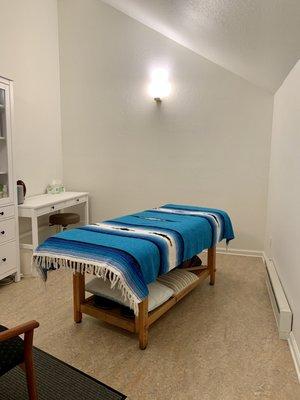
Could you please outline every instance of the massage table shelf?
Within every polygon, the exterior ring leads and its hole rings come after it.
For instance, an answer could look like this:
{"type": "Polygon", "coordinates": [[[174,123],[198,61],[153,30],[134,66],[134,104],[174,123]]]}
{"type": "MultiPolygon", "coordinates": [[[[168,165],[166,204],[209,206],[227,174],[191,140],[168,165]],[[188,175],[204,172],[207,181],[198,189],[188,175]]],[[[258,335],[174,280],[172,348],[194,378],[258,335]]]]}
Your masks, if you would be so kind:
{"type": "Polygon", "coordinates": [[[110,310],[104,310],[94,306],[94,295],[85,299],[85,279],[84,274],[77,272],[73,275],[73,289],[74,311],[74,318],[75,322],[80,323],[82,319],[82,314],[86,314],[116,326],[133,333],[138,333],[139,337],[139,343],[140,349],[146,349],[148,342],[148,331],[149,327],[190,292],[207,278],[210,277],[210,284],[214,286],[215,277],[216,247],[208,249],[208,264],[206,268],[202,268],[198,270],[190,271],[197,275],[198,279],[185,288],[180,292],[174,295],[163,304],[152,311],[148,313],[148,298],[144,299],[139,305],[139,315],[133,318],[122,316],[118,307],[110,310]]]}
{"type": "Polygon", "coordinates": [[[111,324],[128,331],[134,333],[136,332],[135,322],[135,318],[130,318],[122,315],[120,311],[120,306],[109,310],[105,310],[98,307],[94,306],[94,294],[85,300],[81,305],[81,312],[111,324]]]}
{"type": "Polygon", "coordinates": [[[192,283],[180,292],[174,295],[168,300],[160,306],[148,313],[148,325],[150,326],[170,309],[182,299],[190,292],[201,283],[209,276],[209,272],[208,268],[202,268],[200,272],[192,271],[198,276],[198,280],[192,283]]]}

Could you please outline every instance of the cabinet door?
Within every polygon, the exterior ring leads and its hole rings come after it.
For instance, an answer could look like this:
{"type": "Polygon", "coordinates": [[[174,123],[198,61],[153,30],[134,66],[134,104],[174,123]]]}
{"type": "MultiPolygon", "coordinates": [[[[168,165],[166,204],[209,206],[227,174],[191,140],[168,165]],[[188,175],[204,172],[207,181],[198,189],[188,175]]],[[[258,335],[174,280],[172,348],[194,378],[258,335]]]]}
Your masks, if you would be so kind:
{"type": "Polygon", "coordinates": [[[12,168],[11,145],[11,121],[10,98],[10,89],[9,84],[5,84],[0,82],[0,205],[7,204],[13,202],[13,195],[12,168]]]}

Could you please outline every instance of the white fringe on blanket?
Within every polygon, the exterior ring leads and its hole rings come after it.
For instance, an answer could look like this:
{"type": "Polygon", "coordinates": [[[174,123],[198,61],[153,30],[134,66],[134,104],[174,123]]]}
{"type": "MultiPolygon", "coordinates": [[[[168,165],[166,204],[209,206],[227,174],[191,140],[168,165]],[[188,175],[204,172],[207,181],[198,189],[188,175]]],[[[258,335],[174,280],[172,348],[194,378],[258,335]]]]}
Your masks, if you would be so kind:
{"type": "Polygon", "coordinates": [[[130,308],[134,311],[135,315],[138,315],[138,305],[142,300],[137,297],[132,291],[130,287],[127,285],[119,271],[114,268],[111,264],[104,262],[98,262],[90,260],[83,261],[72,257],[64,257],[56,256],[50,253],[43,253],[43,255],[37,254],[34,253],[32,257],[32,265],[36,265],[39,275],[43,278],[41,269],[48,270],[51,268],[57,269],[62,268],[73,270],[73,273],[78,272],[91,274],[103,279],[105,282],[107,278],[111,283],[111,289],[119,289],[125,302],[128,300],[130,308]]]}

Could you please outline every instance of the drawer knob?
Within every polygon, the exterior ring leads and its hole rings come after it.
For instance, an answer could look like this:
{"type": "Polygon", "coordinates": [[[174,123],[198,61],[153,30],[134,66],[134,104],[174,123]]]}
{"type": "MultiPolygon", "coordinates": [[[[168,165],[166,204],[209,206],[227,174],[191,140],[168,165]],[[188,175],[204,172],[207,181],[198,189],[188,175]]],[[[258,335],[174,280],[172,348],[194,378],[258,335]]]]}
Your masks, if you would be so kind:
{"type": "Polygon", "coordinates": [[[54,210],[55,208],[56,207],[52,206],[51,209],[54,210]]]}
{"type": "Polygon", "coordinates": [[[4,235],[5,233],[4,229],[2,232],[1,230],[1,234],[4,235]]]}
{"type": "Polygon", "coordinates": [[[7,258],[5,257],[1,259],[3,260],[1,261],[6,262],[7,258]]]}
{"type": "Polygon", "coordinates": [[[0,215],[3,216],[4,214],[3,210],[1,213],[0,211],[0,215]]]}
{"type": "Polygon", "coordinates": [[[79,202],[80,199],[75,200],[78,202],[79,202]]]}

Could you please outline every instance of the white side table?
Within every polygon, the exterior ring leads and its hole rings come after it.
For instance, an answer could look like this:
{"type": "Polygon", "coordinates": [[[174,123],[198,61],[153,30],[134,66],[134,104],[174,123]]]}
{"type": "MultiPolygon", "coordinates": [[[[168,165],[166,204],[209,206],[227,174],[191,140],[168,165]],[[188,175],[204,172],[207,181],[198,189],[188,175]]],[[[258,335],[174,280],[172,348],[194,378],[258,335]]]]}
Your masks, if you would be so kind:
{"type": "Polygon", "coordinates": [[[45,194],[28,197],[23,204],[18,206],[18,211],[19,217],[27,218],[31,218],[32,236],[32,244],[20,244],[20,248],[34,250],[36,249],[39,243],[38,230],[38,217],[65,209],[80,204],[84,204],[84,224],[89,224],[89,215],[88,192],[66,192],[58,194],[45,194]]]}

